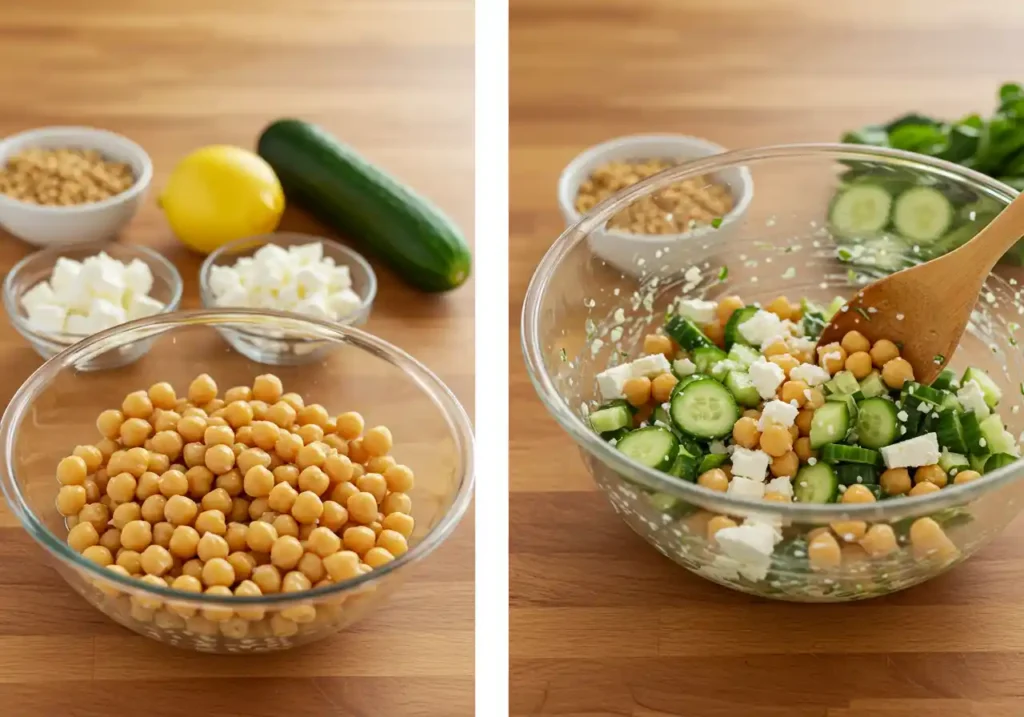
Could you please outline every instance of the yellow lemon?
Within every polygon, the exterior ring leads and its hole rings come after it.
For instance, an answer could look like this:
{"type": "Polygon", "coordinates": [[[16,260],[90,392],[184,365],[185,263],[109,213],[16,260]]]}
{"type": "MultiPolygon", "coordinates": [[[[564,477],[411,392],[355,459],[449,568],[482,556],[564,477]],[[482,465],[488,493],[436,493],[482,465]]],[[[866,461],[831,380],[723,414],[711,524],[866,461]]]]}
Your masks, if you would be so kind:
{"type": "Polygon", "coordinates": [[[233,240],[274,231],[277,227],[285,207],[285,199],[280,182],[269,164],[253,152],[235,146],[217,145],[198,149],[181,160],[173,171],[158,200],[173,231],[184,244],[199,252],[208,253],[233,240]]]}

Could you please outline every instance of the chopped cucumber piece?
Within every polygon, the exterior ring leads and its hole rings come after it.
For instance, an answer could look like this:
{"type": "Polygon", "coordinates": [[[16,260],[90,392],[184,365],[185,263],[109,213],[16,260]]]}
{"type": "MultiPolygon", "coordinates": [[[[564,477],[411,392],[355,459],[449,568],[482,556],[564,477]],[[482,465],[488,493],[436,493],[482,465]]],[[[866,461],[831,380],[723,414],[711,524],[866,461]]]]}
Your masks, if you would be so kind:
{"type": "Polygon", "coordinates": [[[699,373],[706,374],[710,373],[715,365],[727,358],[727,354],[716,346],[703,346],[693,350],[692,355],[692,359],[696,366],[699,373]]]}
{"type": "MultiPolygon", "coordinates": [[[[854,422],[858,414],[858,406],[856,394],[834,394],[826,398],[826,402],[840,402],[846,404],[848,411],[848,416],[851,423],[854,422]]],[[[860,399],[863,399],[862,394],[860,399]]]]}
{"type": "Polygon", "coordinates": [[[843,297],[836,295],[823,312],[826,322],[830,322],[835,315],[839,312],[841,308],[847,304],[847,300],[843,297]]]}
{"type": "Polygon", "coordinates": [[[987,452],[993,453],[1008,452],[1013,449],[1012,436],[1010,439],[1010,444],[1008,447],[1004,438],[1005,430],[1001,417],[997,414],[991,414],[980,422],[980,432],[986,443],[982,446],[987,452]]]}
{"type": "Polygon", "coordinates": [[[688,454],[681,447],[672,466],[668,471],[669,474],[686,481],[691,482],[696,481],[699,457],[695,457],[688,454]]]}
{"type": "Polygon", "coordinates": [[[966,453],[968,449],[959,413],[953,410],[946,410],[941,413],[934,426],[939,445],[956,455],[966,453]]]}
{"type": "Polygon", "coordinates": [[[1017,456],[1008,453],[1000,452],[989,456],[985,462],[984,473],[987,473],[997,469],[1011,464],[1019,460],[1017,456]]]}
{"type": "Polygon", "coordinates": [[[626,456],[646,467],[664,471],[668,471],[673,465],[678,454],[679,442],[669,429],[653,426],[631,431],[617,442],[616,448],[626,456]]]}
{"type": "Polygon", "coordinates": [[[822,447],[821,459],[829,463],[854,463],[875,466],[881,464],[881,454],[877,451],[857,446],[852,446],[836,443],[828,443],[822,447]]]}
{"type": "Polygon", "coordinates": [[[739,326],[754,316],[759,309],[755,306],[750,305],[739,309],[733,312],[725,326],[724,333],[725,346],[729,349],[736,344],[751,346],[750,342],[743,337],[739,330],[739,326]]]}
{"type": "Polygon", "coordinates": [[[849,408],[845,402],[827,402],[816,410],[813,417],[809,436],[811,447],[815,449],[832,442],[841,442],[845,438],[850,426],[849,408]]]}
{"type": "Polygon", "coordinates": [[[761,354],[753,348],[747,345],[738,343],[734,343],[731,347],[728,353],[728,358],[744,368],[747,368],[761,357],[761,354]]]}
{"type": "Polygon", "coordinates": [[[881,377],[879,371],[873,371],[859,382],[860,390],[866,398],[872,398],[888,394],[888,389],[881,377]]]}
{"type": "Polygon", "coordinates": [[[881,231],[888,225],[893,205],[893,199],[889,192],[880,186],[866,183],[852,186],[837,194],[833,200],[829,213],[829,222],[832,232],[842,237],[854,237],[859,238],[876,234],[881,231]]]}
{"type": "Polygon", "coordinates": [[[826,387],[831,394],[852,394],[860,390],[860,385],[851,371],[843,370],[837,373],[830,381],[826,383],[826,387]]]}
{"type": "Polygon", "coordinates": [[[726,377],[724,384],[730,391],[740,405],[749,408],[755,408],[761,403],[761,399],[749,376],[746,372],[738,371],[730,371],[726,377]]]}
{"type": "Polygon", "coordinates": [[[861,463],[849,463],[836,465],[834,467],[839,483],[847,486],[856,484],[867,485],[875,485],[878,483],[879,473],[878,469],[874,466],[861,463]]]}
{"type": "Polygon", "coordinates": [[[702,458],[698,470],[698,476],[710,470],[720,467],[730,460],[728,454],[707,453],[702,458]]]}
{"type": "Polygon", "coordinates": [[[965,448],[965,452],[971,455],[981,455],[991,453],[987,446],[987,441],[982,433],[980,422],[977,416],[974,412],[966,412],[959,415],[960,422],[962,427],[965,448]]]}
{"type": "Polygon", "coordinates": [[[955,394],[954,394],[949,391],[945,391],[939,407],[940,411],[950,410],[956,412],[960,412],[963,410],[961,405],[955,394]]]}
{"type": "Polygon", "coordinates": [[[799,470],[793,482],[794,496],[798,502],[813,503],[834,503],[838,496],[838,478],[831,466],[823,462],[819,462],[812,466],[806,465],[799,470]]]}
{"type": "Polygon", "coordinates": [[[966,456],[959,453],[949,451],[943,448],[938,464],[947,474],[955,475],[955,473],[969,468],[970,464],[966,456]]]}
{"type": "Polygon", "coordinates": [[[918,186],[907,190],[898,196],[892,208],[892,219],[895,230],[906,239],[918,244],[929,244],[938,240],[948,231],[952,223],[954,214],[953,206],[943,193],[932,187],[918,186]]]}
{"type": "Polygon", "coordinates": [[[981,474],[985,474],[985,467],[987,460],[990,456],[987,452],[982,454],[972,455],[968,458],[970,464],[970,468],[981,474]]]}
{"type": "Polygon", "coordinates": [[[984,370],[974,367],[968,367],[963,375],[962,383],[973,380],[978,384],[981,389],[985,399],[986,404],[991,408],[996,408],[1002,397],[1002,391],[998,386],[984,370]]]}
{"type": "Polygon", "coordinates": [[[671,398],[670,405],[670,414],[676,426],[687,434],[700,438],[709,439],[721,438],[731,434],[733,427],[740,415],[740,410],[731,392],[723,385],[713,379],[706,377],[700,380],[693,381],[671,398]]]}
{"type": "Polygon", "coordinates": [[[941,406],[944,398],[944,392],[915,382],[908,381],[904,384],[903,391],[904,398],[911,397],[919,404],[926,401],[936,407],[941,406]]]}
{"type": "Polygon", "coordinates": [[[648,501],[655,509],[665,513],[675,515],[679,510],[682,501],[672,496],[662,493],[652,493],[647,496],[648,501]]]}
{"type": "Polygon", "coordinates": [[[937,390],[947,390],[954,389],[959,385],[956,379],[956,374],[951,369],[945,368],[931,384],[931,387],[937,390]]]}
{"type": "Polygon", "coordinates": [[[899,425],[897,415],[897,410],[893,402],[880,397],[866,399],[859,404],[855,430],[857,434],[859,444],[870,449],[878,449],[896,442],[899,438],[899,425]]]}
{"type": "Polygon", "coordinates": [[[615,405],[605,408],[596,410],[590,414],[590,422],[593,429],[600,434],[604,435],[632,425],[633,415],[630,410],[621,405],[615,405]]]}
{"type": "Polygon", "coordinates": [[[673,315],[667,321],[664,327],[667,334],[673,339],[684,349],[688,351],[707,346],[713,346],[713,343],[694,322],[687,318],[677,315],[673,315]]]}

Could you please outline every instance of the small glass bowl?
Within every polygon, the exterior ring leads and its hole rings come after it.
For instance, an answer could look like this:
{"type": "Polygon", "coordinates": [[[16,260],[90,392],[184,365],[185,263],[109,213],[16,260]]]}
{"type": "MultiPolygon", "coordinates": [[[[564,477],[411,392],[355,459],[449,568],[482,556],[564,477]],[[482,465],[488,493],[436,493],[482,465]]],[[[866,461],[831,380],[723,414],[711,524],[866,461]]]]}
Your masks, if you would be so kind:
{"type": "Polygon", "coordinates": [[[319,640],[345,628],[380,605],[410,571],[451,535],[470,504],[473,481],[473,441],[471,423],[459,402],[438,377],[399,348],[359,330],[279,312],[228,310],[179,312],[130,322],[90,337],[51,359],[33,374],[15,394],[0,421],[0,483],[11,510],[31,536],[46,550],[60,575],[89,603],[128,629],[173,646],[207,652],[235,653],[280,650],[319,640]],[[352,410],[362,413],[368,426],[387,425],[395,437],[393,456],[416,471],[416,483],[410,494],[415,525],[407,554],[358,578],[301,592],[240,598],[200,595],[150,585],[116,574],[87,560],[66,544],[66,522],[56,509],[56,464],[78,444],[92,444],[100,439],[94,423],[101,410],[118,406],[125,394],[167,380],[182,394],[196,374],[208,373],[217,381],[220,393],[234,385],[250,385],[265,369],[224,344],[217,332],[225,328],[244,330],[267,327],[310,333],[334,349],[315,367],[281,367],[275,370],[286,389],[325,406],[333,415],[352,410]],[[135,364],[118,372],[82,373],[77,365],[144,340],[155,349],[135,364]]]}
{"type": "MultiPolygon", "coordinates": [[[[80,261],[104,251],[114,259],[127,264],[137,258],[148,265],[153,276],[153,285],[149,296],[164,303],[163,315],[177,310],[182,298],[182,279],[175,266],[155,251],[144,247],[117,243],[97,242],[70,246],[56,246],[40,250],[26,257],[16,264],[6,276],[3,286],[3,302],[10,321],[21,335],[25,337],[42,358],[48,359],[87,337],[62,333],[40,333],[31,326],[26,312],[21,304],[21,297],[41,281],[48,280],[58,259],[65,258],[80,261]]],[[[152,344],[149,340],[121,345],[118,351],[110,351],[85,359],[76,368],[81,371],[117,368],[134,362],[150,350],[152,344]]]]}
{"type": "MultiPolygon", "coordinates": [[[[361,326],[368,318],[377,292],[377,280],[373,269],[362,255],[333,240],[301,233],[283,232],[251,237],[228,243],[210,254],[200,269],[200,292],[202,304],[206,309],[229,309],[216,303],[210,284],[210,276],[213,266],[231,266],[241,258],[251,256],[264,245],[272,244],[285,248],[319,242],[323,245],[323,255],[333,259],[337,265],[349,266],[353,290],[362,300],[357,310],[335,323],[344,326],[361,326]]],[[[271,365],[297,365],[322,361],[326,352],[332,349],[331,344],[301,332],[285,333],[276,329],[260,327],[248,327],[244,330],[221,330],[222,335],[235,349],[254,361],[271,365]]]]}

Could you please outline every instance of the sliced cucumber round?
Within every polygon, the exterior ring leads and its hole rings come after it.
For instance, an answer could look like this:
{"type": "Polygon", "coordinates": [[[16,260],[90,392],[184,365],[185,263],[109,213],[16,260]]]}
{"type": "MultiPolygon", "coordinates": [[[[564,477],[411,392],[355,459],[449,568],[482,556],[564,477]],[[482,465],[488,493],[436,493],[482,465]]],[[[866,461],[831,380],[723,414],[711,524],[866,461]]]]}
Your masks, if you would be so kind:
{"type": "Polygon", "coordinates": [[[699,438],[708,439],[721,438],[731,434],[733,427],[740,415],[740,410],[731,392],[722,384],[709,377],[691,382],[671,398],[670,407],[671,418],[679,429],[688,434],[699,438]]]}
{"type": "Polygon", "coordinates": [[[799,470],[793,482],[794,497],[798,502],[813,503],[828,503],[835,502],[838,496],[838,479],[832,467],[825,463],[820,462],[812,466],[806,465],[799,470]]]}
{"type": "Polygon", "coordinates": [[[858,443],[866,448],[877,449],[889,445],[898,439],[899,431],[898,412],[893,402],[881,397],[867,398],[859,404],[855,430],[858,437],[858,443]]]}
{"type": "Polygon", "coordinates": [[[812,448],[816,449],[829,443],[840,442],[844,440],[849,429],[850,421],[849,408],[845,402],[834,401],[826,401],[826,403],[815,411],[812,420],[809,437],[812,448]]]}
{"type": "Polygon", "coordinates": [[[617,441],[616,448],[625,455],[635,461],[647,467],[668,472],[672,467],[678,454],[679,442],[669,429],[651,426],[630,432],[617,441]]]}
{"type": "Polygon", "coordinates": [[[938,240],[950,229],[954,215],[954,210],[950,202],[943,193],[934,188],[921,186],[909,189],[898,196],[892,208],[894,229],[906,239],[919,244],[929,244],[938,240]]]}
{"type": "Polygon", "coordinates": [[[745,339],[739,330],[739,326],[754,316],[759,309],[755,306],[746,306],[734,311],[727,322],[724,331],[725,346],[728,350],[735,344],[749,346],[753,345],[745,339]]]}
{"type": "Polygon", "coordinates": [[[829,216],[829,221],[833,232],[844,237],[867,237],[881,232],[888,225],[893,202],[892,197],[886,189],[872,184],[859,184],[850,187],[838,194],[833,201],[829,216]]]}

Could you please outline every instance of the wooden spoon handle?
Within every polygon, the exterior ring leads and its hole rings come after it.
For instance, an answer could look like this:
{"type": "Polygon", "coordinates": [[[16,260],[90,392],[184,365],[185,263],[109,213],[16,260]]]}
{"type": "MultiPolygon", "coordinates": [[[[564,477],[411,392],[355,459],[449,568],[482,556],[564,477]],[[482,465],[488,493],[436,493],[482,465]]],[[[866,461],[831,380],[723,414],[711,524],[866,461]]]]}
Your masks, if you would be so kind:
{"type": "Polygon", "coordinates": [[[983,267],[986,275],[1003,255],[1024,236],[1024,193],[1021,193],[972,239],[947,256],[956,256],[955,261],[967,261],[976,264],[979,268],[983,267]]]}

